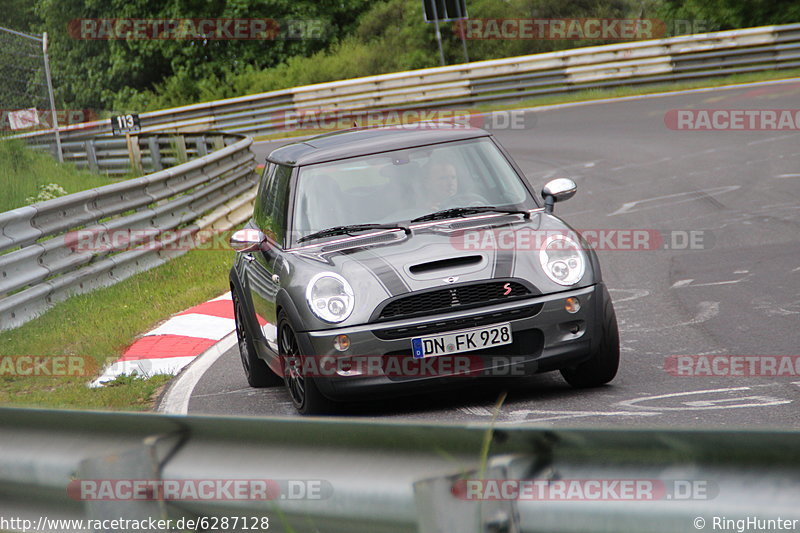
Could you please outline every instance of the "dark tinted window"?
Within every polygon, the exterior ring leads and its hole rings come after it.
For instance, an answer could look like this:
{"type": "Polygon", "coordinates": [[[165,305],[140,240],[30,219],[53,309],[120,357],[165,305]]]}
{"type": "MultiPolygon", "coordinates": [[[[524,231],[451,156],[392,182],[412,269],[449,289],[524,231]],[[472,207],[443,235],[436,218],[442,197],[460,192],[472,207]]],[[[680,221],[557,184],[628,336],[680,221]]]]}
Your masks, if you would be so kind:
{"type": "Polygon", "coordinates": [[[439,210],[456,207],[482,205],[522,208],[536,207],[520,177],[496,145],[486,137],[478,139],[418,147],[300,167],[296,185],[293,233],[294,239],[334,226],[365,223],[393,223],[405,221],[439,210]]]}
{"type": "Polygon", "coordinates": [[[268,163],[259,186],[257,200],[254,212],[254,218],[256,223],[263,232],[277,243],[283,245],[286,232],[289,186],[293,167],[268,163]]]}

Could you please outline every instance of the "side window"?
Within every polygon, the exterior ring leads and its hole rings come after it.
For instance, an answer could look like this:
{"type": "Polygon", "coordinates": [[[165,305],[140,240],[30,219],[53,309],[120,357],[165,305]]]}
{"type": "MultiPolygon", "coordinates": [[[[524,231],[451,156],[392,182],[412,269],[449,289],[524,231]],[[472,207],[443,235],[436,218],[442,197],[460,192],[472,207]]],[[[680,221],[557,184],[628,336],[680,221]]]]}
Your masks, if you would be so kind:
{"type": "Polygon", "coordinates": [[[259,187],[256,205],[254,211],[255,222],[262,231],[279,245],[283,244],[286,231],[289,186],[293,167],[278,165],[270,163],[266,168],[259,187]]]}
{"type": "Polygon", "coordinates": [[[269,183],[277,167],[276,164],[267,162],[259,182],[253,216],[256,223],[261,230],[265,230],[263,223],[265,216],[263,209],[265,202],[266,191],[268,190],[269,183]]]}

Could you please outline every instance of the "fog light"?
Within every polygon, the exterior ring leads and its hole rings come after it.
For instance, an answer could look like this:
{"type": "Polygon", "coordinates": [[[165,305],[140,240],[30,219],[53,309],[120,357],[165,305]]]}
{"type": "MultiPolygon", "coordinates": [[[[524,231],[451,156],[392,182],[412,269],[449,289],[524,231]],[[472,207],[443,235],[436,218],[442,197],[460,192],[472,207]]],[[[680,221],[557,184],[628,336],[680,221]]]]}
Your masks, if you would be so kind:
{"type": "Polygon", "coordinates": [[[350,346],[350,341],[347,335],[342,334],[335,337],[334,342],[334,346],[337,350],[342,352],[347,350],[350,346]]]}
{"type": "Polygon", "coordinates": [[[569,313],[573,314],[578,312],[581,307],[579,299],[575,297],[568,297],[565,302],[565,310],[569,313]]]}

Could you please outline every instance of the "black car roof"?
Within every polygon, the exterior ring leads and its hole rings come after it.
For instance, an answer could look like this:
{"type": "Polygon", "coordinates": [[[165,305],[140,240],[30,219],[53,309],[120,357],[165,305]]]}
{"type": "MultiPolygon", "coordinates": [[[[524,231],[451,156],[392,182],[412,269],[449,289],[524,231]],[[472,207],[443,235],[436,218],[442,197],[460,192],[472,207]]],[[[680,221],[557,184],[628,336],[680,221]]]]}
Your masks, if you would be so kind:
{"type": "Polygon", "coordinates": [[[351,157],[444,142],[489,136],[489,132],[478,128],[444,123],[426,123],[425,125],[387,126],[349,129],[320,135],[280,147],[273,151],[267,159],[273,162],[294,166],[298,166],[337,160],[351,157]]]}

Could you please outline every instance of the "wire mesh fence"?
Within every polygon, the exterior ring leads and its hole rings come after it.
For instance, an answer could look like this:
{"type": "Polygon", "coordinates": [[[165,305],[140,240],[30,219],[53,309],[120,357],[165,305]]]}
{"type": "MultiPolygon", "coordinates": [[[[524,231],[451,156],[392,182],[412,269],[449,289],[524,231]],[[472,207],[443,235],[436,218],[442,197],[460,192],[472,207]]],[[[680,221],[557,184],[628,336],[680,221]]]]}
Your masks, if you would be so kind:
{"type": "Polygon", "coordinates": [[[44,68],[44,63],[41,36],[27,36],[2,28],[0,32],[0,108],[3,113],[0,129],[6,132],[10,130],[27,129],[20,126],[33,127],[37,124],[21,124],[15,117],[15,111],[36,109],[40,114],[50,109],[49,96],[44,68]]]}
{"type": "Polygon", "coordinates": [[[55,132],[59,159],[62,159],[57,129],[59,121],[49,69],[49,60],[47,56],[47,34],[33,35],[0,26],[0,136],[38,130],[51,130],[55,132]]]}

